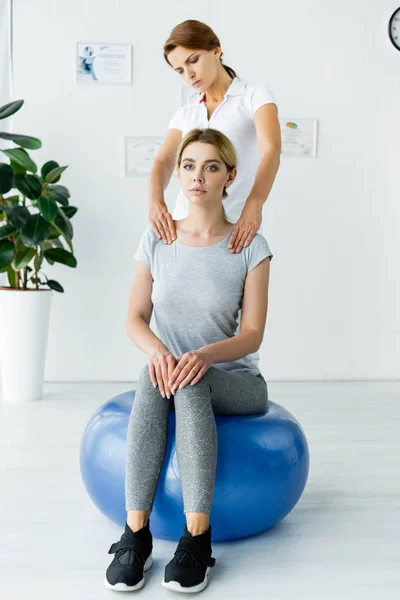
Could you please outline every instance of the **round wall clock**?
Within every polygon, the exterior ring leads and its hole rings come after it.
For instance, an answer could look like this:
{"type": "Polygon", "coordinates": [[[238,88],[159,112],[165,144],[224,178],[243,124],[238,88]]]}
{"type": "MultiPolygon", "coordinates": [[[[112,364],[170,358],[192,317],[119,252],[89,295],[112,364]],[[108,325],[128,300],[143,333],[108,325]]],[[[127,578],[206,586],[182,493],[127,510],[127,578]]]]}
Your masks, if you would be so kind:
{"type": "Polygon", "coordinates": [[[400,8],[398,8],[392,15],[389,22],[389,37],[392,43],[396,48],[398,50],[400,50],[400,8]]]}

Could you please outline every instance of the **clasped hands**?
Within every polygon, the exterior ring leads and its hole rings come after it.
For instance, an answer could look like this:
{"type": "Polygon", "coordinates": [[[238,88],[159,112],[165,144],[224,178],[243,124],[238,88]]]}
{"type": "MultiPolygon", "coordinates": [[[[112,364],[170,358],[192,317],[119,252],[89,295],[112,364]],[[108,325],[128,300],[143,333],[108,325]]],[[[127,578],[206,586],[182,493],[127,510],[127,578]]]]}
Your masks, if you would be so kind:
{"type": "Polygon", "coordinates": [[[149,374],[154,387],[158,387],[162,397],[169,397],[175,393],[176,389],[181,389],[190,383],[192,385],[196,384],[210,367],[212,362],[208,354],[203,350],[199,349],[185,353],[177,358],[167,350],[158,351],[149,357],[149,374]]]}

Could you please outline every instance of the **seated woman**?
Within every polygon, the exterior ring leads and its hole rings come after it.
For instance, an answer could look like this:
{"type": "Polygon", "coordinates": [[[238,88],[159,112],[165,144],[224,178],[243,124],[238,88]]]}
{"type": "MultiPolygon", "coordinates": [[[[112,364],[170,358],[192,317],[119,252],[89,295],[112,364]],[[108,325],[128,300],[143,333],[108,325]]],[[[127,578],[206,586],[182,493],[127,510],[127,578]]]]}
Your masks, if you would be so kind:
{"type": "Polygon", "coordinates": [[[173,558],[165,567],[163,585],[175,591],[198,592],[206,587],[208,574],[216,559],[212,558],[210,516],[216,475],[217,443],[215,415],[247,415],[265,412],[268,400],[267,384],[258,367],[258,350],[262,342],[267,314],[269,271],[272,254],[264,237],[257,233],[250,245],[240,253],[231,253],[228,244],[234,225],[226,220],[222,201],[236,175],[236,155],[232,143],[221,132],[211,129],[194,129],[186,135],[178,149],[177,172],[190,208],[187,218],[175,222],[178,240],[172,245],[166,244],[156,236],[150,224],[146,229],[135,256],[138,262],[131,290],[127,319],[127,332],[131,339],[148,357],[148,365],[141,371],[128,426],[126,462],[126,499],[127,521],[120,541],[112,545],[109,552],[116,554],[106,572],[105,586],[117,590],[136,590],[144,585],[144,571],[152,565],[152,538],[149,519],[167,444],[168,412],[174,409],[176,421],[176,449],[181,479],[186,524],[173,558]],[[148,326],[154,310],[155,332],[148,326]],[[236,332],[241,308],[240,332],[236,332]]]}

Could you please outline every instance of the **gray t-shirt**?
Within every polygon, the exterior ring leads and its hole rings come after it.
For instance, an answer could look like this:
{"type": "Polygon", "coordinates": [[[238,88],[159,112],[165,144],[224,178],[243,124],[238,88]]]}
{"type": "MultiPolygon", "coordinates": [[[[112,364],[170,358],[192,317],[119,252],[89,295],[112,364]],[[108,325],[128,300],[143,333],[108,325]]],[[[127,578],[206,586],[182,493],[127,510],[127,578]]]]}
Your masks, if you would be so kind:
{"type": "MultiPolygon", "coordinates": [[[[228,244],[234,224],[226,237],[218,243],[210,246],[201,247],[189,246],[178,240],[169,245],[157,237],[149,223],[143,234],[134,258],[149,267],[153,279],[152,298],[155,333],[175,357],[186,352],[233,337],[238,331],[238,316],[241,309],[246,275],[264,259],[272,254],[265,238],[257,233],[249,246],[238,253],[231,253],[228,244]]],[[[260,373],[258,366],[259,354],[255,352],[235,361],[213,364],[214,367],[225,370],[250,371],[256,374],[260,373]]]]}

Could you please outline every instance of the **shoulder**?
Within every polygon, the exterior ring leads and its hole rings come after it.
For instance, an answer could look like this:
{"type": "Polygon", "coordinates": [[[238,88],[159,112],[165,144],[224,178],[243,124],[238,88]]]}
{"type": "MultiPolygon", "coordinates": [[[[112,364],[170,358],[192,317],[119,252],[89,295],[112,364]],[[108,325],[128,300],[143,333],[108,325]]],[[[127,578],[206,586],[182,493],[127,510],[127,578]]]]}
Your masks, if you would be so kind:
{"type": "Polygon", "coordinates": [[[259,107],[265,104],[272,103],[277,104],[273,93],[269,86],[265,84],[255,83],[257,84],[246,84],[244,91],[244,96],[245,102],[252,113],[254,115],[259,107]]]}
{"type": "Polygon", "coordinates": [[[150,247],[151,247],[157,244],[160,240],[155,233],[151,224],[148,224],[145,228],[142,235],[142,239],[145,244],[150,247]]]}
{"type": "Polygon", "coordinates": [[[193,116],[199,105],[198,102],[194,103],[188,102],[177,109],[171,119],[169,124],[169,128],[175,128],[183,130],[185,122],[193,116]]]}
{"type": "Polygon", "coordinates": [[[270,257],[272,260],[273,255],[267,241],[263,235],[256,233],[253,239],[249,245],[242,250],[247,269],[248,272],[256,266],[265,258],[270,257]]]}
{"type": "Polygon", "coordinates": [[[162,241],[154,232],[152,225],[148,224],[145,228],[142,234],[139,245],[140,248],[149,255],[153,255],[157,247],[162,241]]]}
{"type": "Polygon", "coordinates": [[[258,233],[256,233],[252,240],[247,249],[251,251],[254,251],[260,249],[264,249],[268,248],[269,250],[269,246],[268,243],[266,239],[262,234],[258,233]]]}
{"type": "Polygon", "coordinates": [[[151,224],[148,224],[145,228],[142,234],[136,251],[133,257],[138,261],[143,263],[151,269],[152,265],[156,252],[156,250],[162,240],[159,239],[154,232],[151,224]]]}
{"type": "Polygon", "coordinates": [[[264,93],[270,93],[272,96],[272,92],[269,86],[265,84],[259,83],[247,83],[244,90],[244,93],[252,97],[257,94],[264,93]]]}

